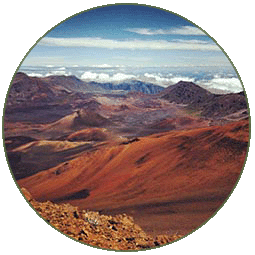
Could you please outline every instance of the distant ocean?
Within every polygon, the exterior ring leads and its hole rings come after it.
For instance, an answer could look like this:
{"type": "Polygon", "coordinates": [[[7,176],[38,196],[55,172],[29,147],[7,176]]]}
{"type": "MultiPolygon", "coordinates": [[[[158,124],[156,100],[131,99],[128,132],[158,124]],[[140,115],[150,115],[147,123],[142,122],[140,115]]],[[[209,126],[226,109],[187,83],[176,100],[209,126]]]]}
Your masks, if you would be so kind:
{"type": "Polygon", "coordinates": [[[94,66],[80,66],[76,65],[67,67],[63,66],[55,66],[51,65],[45,66],[21,66],[19,71],[31,76],[43,77],[53,75],[75,75],[76,77],[85,81],[94,81],[104,83],[108,82],[117,83],[129,80],[138,80],[148,82],[166,87],[174,84],[181,80],[193,82],[209,90],[217,93],[218,92],[226,93],[243,91],[243,88],[239,79],[233,67],[166,67],[141,67],[119,66],[112,66],[105,64],[94,66]]]}

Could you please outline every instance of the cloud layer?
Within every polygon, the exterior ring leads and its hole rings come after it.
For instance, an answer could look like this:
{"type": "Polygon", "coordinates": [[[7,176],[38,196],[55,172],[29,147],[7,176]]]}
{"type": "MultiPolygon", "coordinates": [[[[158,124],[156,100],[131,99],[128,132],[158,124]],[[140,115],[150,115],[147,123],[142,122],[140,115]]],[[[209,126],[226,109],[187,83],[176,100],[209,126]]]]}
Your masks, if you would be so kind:
{"type": "Polygon", "coordinates": [[[202,35],[207,35],[199,29],[199,28],[191,26],[181,26],[183,27],[168,29],[159,29],[141,28],[129,28],[125,30],[127,31],[143,35],[191,35],[195,36],[197,35],[201,36],[202,35]]]}
{"type": "Polygon", "coordinates": [[[121,82],[127,80],[138,80],[152,83],[160,85],[164,87],[174,84],[180,81],[185,81],[194,82],[195,78],[184,76],[173,76],[172,74],[168,74],[168,77],[166,77],[160,73],[154,74],[156,73],[146,73],[137,75],[121,73],[120,72],[112,75],[110,75],[106,73],[101,73],[95,72],[87,71],[82,74],[80,78],[83,80],[87,81],[106,82],[121,82]]]}
{"type": "Polygon", "coordinates": [[[243,89],[243,88],[239,79],[234,77],[220,77],[217,75],[215,75],[213,79],[205,81],[202,80],[197,82],[199,86],[200,85],[204,85],[206,87],[220,90],[232,92],[236,93],[242,91],[243,89]]]}
{"type": "Polygon", "coordinates": [[[34,68],[36,67],[28,67],[23,70],[19,70],[25,72],[31,76],[43,77],[51,75],[75,75],[79,78],[86,81],[109,82],[118,83],[127,80],[138,80],[155,84],[165,87],[175,84],[181,80],[193,82],[207,89],[215,89],[219,91],[223,91],[224,93],[231,92],[239,92],[243,90],[240,80],[236,76],[236,75],[229,70],[222,72],[222,69],[218,69],[214,70],[205,68],[199,69],[188,69],[194,71],[186,73],[185,69],[157,68],[132,68],[112,67],[110,70],[108,63],[95,66],[87,67],[79,67],[49,66],[34,68]]]}
{"type": "Polygon", "coordinates": [[[158,84],[162,86],[166,86],[177,83],[177,82],[181,81],[185,81],[194,82],[195,80],[195,78],[188,77],[184,76],[173,76],[172,74],[168,74],[169,77],[165,77],[160,73],[156,74],[146,73],[145,72],[144,77],[149,80],[148,81],[158,84]]]}
{"type": "Polygon", "coordinates": [[[119,40],[96,38],[92,37],[76,38],[61,38],[45,37],[41,39],[38,45],[45,46],[72,47],[90,47],[97,48],[120,49],[124,49],[137,50],[135,49],[144,50],[190,50],[213,51],[220,51],[220,48],[216,44],[207,42],[202,40],[177,40],[173,41],[161,40],[119,40]]]}
{"type": "Polygon", "coordinates": [[[122,73],[118,73],[114,74],[111,76],[109,74],[105,73],[98,73],[87,71],[88,72],[84,72],[81,76],[81,79],[86,80],[91,80],[99,82],[114,82],[123,81],[129,79],[134,79],[137,77],[134,75],[122,73]]]}

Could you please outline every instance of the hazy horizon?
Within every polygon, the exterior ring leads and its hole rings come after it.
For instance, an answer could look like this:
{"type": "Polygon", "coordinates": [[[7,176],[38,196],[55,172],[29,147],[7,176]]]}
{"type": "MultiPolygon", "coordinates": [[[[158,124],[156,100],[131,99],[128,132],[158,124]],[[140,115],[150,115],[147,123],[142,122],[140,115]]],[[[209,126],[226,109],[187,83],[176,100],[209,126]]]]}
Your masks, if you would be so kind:
{"type": "Polygon", "coordinates": [[[73,75],[80,79],[88,82],[93,81],[103,83],[111,82],[112,83],[117,83],[132,80],[138,80],[151,83],[165,87],[172,85],[182,80],[193,82],[206,88],[209,90],[219,90],[226,93],[231,92],[239,92],[244,90],[233,68],[227,68],[223,69],[218,67],[211,68],[203,67],[190,68],[182,67],[144,67],[144,68],[121,66],[110,66],[106,65],[96,66],[78,66],[78,65],[69,67],[48,65],[49,66],[21,66],[19,71],[23,72],[30,76],[41,77],[46,77],[52,75],[63,75],[68,76],[73,75]]]}

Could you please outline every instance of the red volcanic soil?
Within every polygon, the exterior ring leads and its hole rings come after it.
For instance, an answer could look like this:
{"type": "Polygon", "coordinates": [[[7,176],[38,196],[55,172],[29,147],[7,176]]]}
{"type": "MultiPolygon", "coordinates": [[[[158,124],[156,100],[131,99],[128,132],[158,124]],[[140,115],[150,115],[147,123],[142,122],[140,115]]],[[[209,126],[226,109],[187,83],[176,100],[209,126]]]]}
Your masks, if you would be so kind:
{"type": "Polygon", "coordinates": [[[170,234],[175,233],[186,234],[199,226],[215,213],[229,195],[237,181],[245,161],[249,136],[249,123],[247,119],[222,126],[214,126],[189,130],[174,131],[157,134],[132,140],[128,143],[105,145],[94,151],[85,152],[80,156],[68,162],[18,181],[19,185],[28,189],[36,200],[41,201],[51,200],[57,203],[67,202],[82,209],[98,210],[105,214],[114,214],[125,213],[134,217],[136,223],[140,225],[145,231],[153,235],[160,234],[170,234]]]}

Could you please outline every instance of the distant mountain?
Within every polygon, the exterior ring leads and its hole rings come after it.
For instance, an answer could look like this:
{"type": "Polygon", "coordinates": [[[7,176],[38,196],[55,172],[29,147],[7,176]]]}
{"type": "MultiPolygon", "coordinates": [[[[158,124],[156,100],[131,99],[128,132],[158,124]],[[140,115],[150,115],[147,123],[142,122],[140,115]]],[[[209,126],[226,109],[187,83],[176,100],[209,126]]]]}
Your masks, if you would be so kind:
{"type": "Polygon", "coordinates": [[[167,99],[167,100],[173,102],[171,101],[181,104],[190,104],[194,106],[198,106],[204,103],[204,101],[214,97],[212,93],[211,93],[205,89],[191,82],[180,81],[177,84],[168,86],[166,89],[161,92],[162,98],[167,99]]]}
{"type": "Polygon", "coordinates": [[[32,105],[35,106],[49,104],[56,100],[56,99],[70,94],[70,92],[63,87],[54,87],[42,79],[35,77],[30,77],[23,73],[18,72],[14,78],[8,94],[7,101],[7,106],[6,110],[10,110],[10,108],[23,108],[28,107],[32,105]]]}
{"type": "Polygon", "coordinates": [[[40,79],[47,82],[52,85],[57,86],[61,86],[71,91],[82,92],[89,92],[108,93],[111,91],[128,91],[126,92],[132,91],[141,92],[147,94],[155,94],[159,93],[165,89],[161,86],[136,80],[131,80],[119,83],[110,83],[112,82],[105,83],[101,83],[93,81],[87,82],[83,81],[72,75],[73,76],[49,76],[40,79]]]}
{"type": "Polygon", "coordinates": [[[236,112],[247,108],[247,104],[244,92],[237,93],[223,94],[214,94],[199,86],[191,82],[180,81],[176,84],[168,87],[160,93],[161,98],[165,99],[171,102],[175,102],[179,104],[187,104],[188,108],[195,111],[200,111],[201,116],[212,117],[222,117],[236,112]]]}
{"type": "Polygon", "coordinates": [[[93,84],[91,85],[79,79],[75,76],[74,75],[68,76],[60,75],[62,76],[56,75],[52,75],[54,76],[50,76],[42,78],[41,79],[49,84],[53,86],[59,86],[64,87],[64,88],[73,92],[81,92],[85,93],[92,92],[100,92],[102,93],[106,91],[103,88],[97,84],[93,84]]]}
{"type": "Polygon", "coordinates": [[[166,88],[153,84],[135,80],[127,81],[116,84],[110,83],[85,82],[74,76],[50,76],[41,78],[37,77],[30,77],[24,73],[18,72],[14,78],[7,97],[6,112],[16,111],[18,109],[25,109],[37,107],[48,107],[53,105],[64,106],[68,108],[72,107],[79,108],[87,108],[90,110],[94,110],[98,108],[99,104],[95,102],[87,102],[88,96],[94,93],[113,94],[118,91],[127,94],[132,93],[155,94],[159,94],[160,97],[169,101],[187,105],[188,108],[195,111],[199,111],[202,116],[211,117],[220,117],[235,113],[240,110],[247,109],[247,104],[245,96],[243,92],[226,94],[214,94],[199,86],[191,82],[181,81],[166,88]]]}
{"type": "Polygon", "coordinates": [[[51,105],[69,105],[78,99],[84,99],[88,93],[97,92],[102,93],[106,91],[99,86],[91,86],[80,80],[74,76],[51,76],[42,78],[38,77],[30,77],[24,73],[18,72],[14,78],[12,83],[7,97],[6,112],[19,109],[25,109],[33,107],[47,107],[51,105]]]}
{"type": "Polygon", "coordinates": [[[81,80],[74,76],[58,76],[54,75],[45,77],[31,77],[19,71],[14,78],[7,97],[7,111],[13,109],[19,109],[31,107],[35,107],[55,104],[72,103],[78,98],[84,98],[84,95],[90,93],[111,93],[118,90],[125,91],[132,91],[141,92],[147,94],[155,94],[161,92],[164,88],[156,85],[139,81],[135,81],[123,82],[118,84],[108,83],[86,82],[81,80]]]}
{"type": "Polygon", "coordinates": [[[8,95],[8,102],[6,103],[15,104],[28,104],[32,101],[36,102],[40,101],[49,102],[53,99],[59,96],[68,94],[71,92],[62,87],[54,87],[50,84],[43,80],[43,79],[35,77],[30,77],[27,75],[23,73],[18,72],[14,78],[8,95]]]}
{"type": "Polygon", "coordinates": [[[132,81],[127,81],[116,84],[112,83],[103,83],[91,82],[88,84],[99,86],[106,90],[110,90],[114,91],[119,90],[130,92],[131,91],[141,92],[147,94],[157,94],[164,90],[164,88],[158,85],[155,85],[151,83],[146,83],[141,81],[135,80],[130,80],[132,81]]]}

